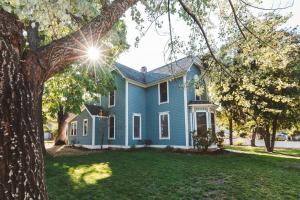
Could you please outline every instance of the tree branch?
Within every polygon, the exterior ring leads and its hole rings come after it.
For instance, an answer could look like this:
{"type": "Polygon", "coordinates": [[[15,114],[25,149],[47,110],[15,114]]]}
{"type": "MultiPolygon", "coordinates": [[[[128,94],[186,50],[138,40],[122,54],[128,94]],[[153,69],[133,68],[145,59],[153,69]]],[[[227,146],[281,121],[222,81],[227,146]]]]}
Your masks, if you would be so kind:
{"type": "Polygon", "coordinates": [[[283,7],[269,8],[265,8],[253,5],[243,0],[240,0],[241,2],[245,4],[245,5],[256,9],[270,11],[274,11],[287,9],[291,7],[293,7],[294,3],[294,0],[290,3],[292,4],[283,7]]]}
{"type": "Polygon", "coordinates": [[[239,23],[237,15],[234,7],[231,0],[228,0],[232,11],[234,16],[234,19],[237,25],[239,30],[240,30],[240,32],[245,40],[246,38],[246,37],[239,23]]]}
{"type": "Polygon", "coordinates": [[[116,0],[109,5],[103,8],[101,15],[97,16],[90,22],[77,31],[67,36],[60,39],[56,40],[45,46],[38,49],[39,59],[42,60],[41,63],[45,63],[46,67],[46,71],[42,75],[44,81],[54,75],[54,74],[63,70],[70,64],[83,58],[86,49],[90,45],[98,45],[100,39],[104,37],[111,29],[114,24],[125,12],[129,8],[139,0],[116,0]]]}
{"type": "Polygon", "coordinates": [[[193,20],[198,26],[205,40],[205,42],[210,53],[213,59],[227,74],[231,76],[231,73],[227,71],[226,65],[223,63],[218,59],[217,58],[214,53],[207,36],[202,24],[195,14],[192,11],[182,0],[178,0],[184,10],[193,20]]]}

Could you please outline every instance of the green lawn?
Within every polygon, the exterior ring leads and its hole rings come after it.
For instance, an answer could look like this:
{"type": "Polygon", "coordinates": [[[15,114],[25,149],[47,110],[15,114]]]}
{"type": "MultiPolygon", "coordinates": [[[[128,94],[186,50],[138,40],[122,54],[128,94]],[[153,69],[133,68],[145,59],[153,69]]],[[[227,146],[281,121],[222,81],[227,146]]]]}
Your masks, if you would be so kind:
{"type": "MultiPolygon", "coordinates": [[[[242,146],[226,146],[226,149],[236,150],[245,152],[262,153],[267,153],[265,149],[265,147],[260,147],[242,146]]],[[[299,157],[300,159],[300,149],[289,149],[279,148],[275,148],[273,153],[271,154],[275,155],[290,156],[299,157]]]]}
{"type": "Polygon", "coordinates": [[[300,199],[300,159],[283,158],[260,155],[242,154],[231,153],[220,155],[203,155],[176,153],[154,150],[137,150],[135,151],[109,151],[94,153],[88,155],[62,156],[46,159],[46,170],[47,182],[50,199],[64,200],[117,199],[234,199],[300,199]]]}

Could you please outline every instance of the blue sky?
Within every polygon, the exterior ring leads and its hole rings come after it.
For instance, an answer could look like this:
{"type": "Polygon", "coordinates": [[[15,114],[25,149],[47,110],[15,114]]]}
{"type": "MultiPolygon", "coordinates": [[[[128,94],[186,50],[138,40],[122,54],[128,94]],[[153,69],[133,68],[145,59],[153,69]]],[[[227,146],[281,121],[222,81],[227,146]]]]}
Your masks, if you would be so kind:
{"type": "MultiPolygon", "coordinates": [[[[128,51],[121,54],[118,60],[118,62],[139,70],[142,66],[146,66],[150,70],[166,64],[164,53],[165,48],[166,44],[169,39],[167,22],[164,26],[158,33],[152,26],[147,33],[141,40],[137,49],[134,45],[135,39],[139,34],[135,27],[136,25],[131,19],[129,13],[127,13],[125,19],[128,28],[127,37],[129,43],[131,47],[128,51]]],[[[300,0],[295,0],[293,7],[280,11],[281,14],[293,13],[292,17],[288,22],[287,26],[300,26],[300,0]]],[[[179,34],[183,38],[187,38],[188,33],[187,28],[183,21],[173,18],[172,23],[176,33],[179,34]]],[[[263,6],[268,8],[273,7],[283,6],[287,4],[290,4],[291,0],[264,0],[263,6]]],[[[165,20],[166,22],[166,15],[165,20]]]]}

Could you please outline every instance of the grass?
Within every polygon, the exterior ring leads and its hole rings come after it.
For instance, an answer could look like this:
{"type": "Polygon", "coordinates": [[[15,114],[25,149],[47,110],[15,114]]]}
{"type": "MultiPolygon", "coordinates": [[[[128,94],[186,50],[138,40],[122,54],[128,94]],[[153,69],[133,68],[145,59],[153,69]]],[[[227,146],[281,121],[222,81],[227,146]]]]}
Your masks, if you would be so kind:
{"type": "MultiPolygon", "coordinates": [[[[260,147],[242,146],[226,146],[226,149],[241,151],[245,152],[262,153],[267,153],[265,149],[265,147],[260,147]]],[[[279,148],[275,148],[273,153],[271,154],[276,155],[288,156],[299,157],[300,159],[300,149],[289,149],[279,148]]]]}
{"type": "Polygon", "coordinates": [[[300,199],[300,160],[251,154],[241,154],[231,153],[219,155],[205,155],[174,153],[165,151],[153,150],[135,150],[133,151],[108,151],[93,153],[86,155],[81,155],[50,157],[46,158],[46,178],[50,200],[73,200],[78,199],[82,200],[99,199],[300,199]]]}

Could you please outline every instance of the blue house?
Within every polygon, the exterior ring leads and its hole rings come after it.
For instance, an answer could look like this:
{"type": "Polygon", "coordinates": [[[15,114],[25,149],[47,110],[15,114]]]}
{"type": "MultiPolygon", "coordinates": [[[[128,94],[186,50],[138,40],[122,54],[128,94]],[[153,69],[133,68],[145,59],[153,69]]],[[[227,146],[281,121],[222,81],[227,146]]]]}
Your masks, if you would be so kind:
{"type": "Polygon", "coordinates": [[[142,67],[141,71],[137,71],[122,64],[116,63],[114,72],[117,89],[106,96],[101,96],[98,103],[94,105],[85,105],[81,113],[70,120],[68,132],[68,143],[83,146],[89,148],[100,148],[101,143],[104,147],[114,147],[127,148],[133,145],[137,147],[147,144],[153,147],[162,147],[171,146],[177,148],[189,148],[193,147],[192,134],[198,131],[210,129],[215,130],[215,112],[216,106],[208,101],[208,97],[205,85],[205,83],[199,84],[199,78],[201,75],[201,66],[197,60],[191,57],[187,57],[147,72],[147,67],[142,67]],[[104,111],[108,111],[108,114],[104,115],[104,111]]]}

